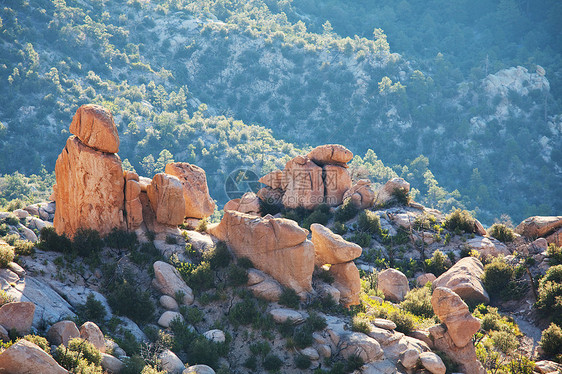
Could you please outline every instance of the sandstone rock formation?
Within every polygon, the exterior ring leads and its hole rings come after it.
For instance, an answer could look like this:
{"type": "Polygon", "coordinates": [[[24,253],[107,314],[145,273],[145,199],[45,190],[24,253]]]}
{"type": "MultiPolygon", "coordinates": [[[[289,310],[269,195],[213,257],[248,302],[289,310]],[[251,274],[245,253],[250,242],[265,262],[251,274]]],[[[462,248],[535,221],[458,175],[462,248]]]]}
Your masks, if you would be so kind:
{"type": "Polygon", "coordinates": [[[72,134],[76,135],[81,142],[87,146],[96,150],[107,153],[118,153],[120,144],[117,129],[110,111],[101,106],[92,104],[87,104],[81,106],[76,112],[69,129],[72,134]]]}
{"type": "Polygon", "coordinates": [[[336,144],[329,144],[327,145],[322,145],[315,148],[307,154],[307,157],[319,165],[337,164],[344,165],[351,161],[353,157],[353,153],[343,146],[336,144]]]}
{"type": "Polygon", "coordinates": [[[445,325],[437,325],[429,328],[430,333],[434,344],[434,348],[445,353],[450,358],[459,365],[459,371],[466,374],[485,374],[486,372],[476,355],[474,344],[468,344],[463,347],[457,347],[454,343],[445,325]]]}
{"type": "Polygon", "coordinates": [[[147,188],[147,194],[152,208],[156,215],[156,220],[160,223],[168,225],[180,225],[183,221],[185,210],[185,202],[183,192],[183,188],[178,178],[164,173],[158,173],[153,178],[151,184],[147,188]]]}
{"type": "Polygon", "coordinates": [[[404,191],[402,192],[407,193],[410,191],[410,184],[402,178],[393,178],[387,182],[379,191],[375,200],[376,205],[384,205],[388,203],[394,199],[394,195],[396,190],[404,191]]]}
{"type": "Polygon", "coordinates": [[[22,338],[3,352],[0,356],[0,373],[11,374],[24,374],[37,373],[60,374],[66,374],[69,372],[63,368],[48,354],[38,346],[22,338]]]}
{"type": "Polygon", "coordinates": [[[99,231],[101,235],[106,235],[114,228],[124,228],[124,182],[121,161],[117,155],[96,150],[85,145],[76,136],[71,136],[67,141],[66,146],[57,159],[55,170],[57,183],[54,187],[57,201],[54,223],[57,233],[72,237],[79,228],[93,229],[99,231]]]}
{"type": "Polygon", "coordinates": [[[187,163],[176,162],[167,164],[165,168],[165,173],[172,175],[178,178],[183,188],[183,194],[185,202],[185,217],[192,218],[205,218],[211,216],[215,208],[215,204],[209,193],[205,171],[201,168],[195,165],[187,163]]]}
{"type": "Polygon", "coordinates": [[[391,268],[383,270],[379,273],[377,286],[380,291],[382,291],[386,299],[397,302],[403,301],[405,296],[409,291],[409,286],[407,277],[403,273],[398,270],[391,268]]]}
{"type": "Polygon", "coordinates": [[[268,215],[262,218],[233,211],[226,211],[221,222],[217,225],[209,227],[208,232],[226,243],[238,257],[248,257],[257,268],[270,275],[282,284],[293,289],[298,293],[312,291],[311,281],[314,268],[314,249],[312,243],[306,239],[308,233],[298,226],[294,221],[280,218],[274,218],[268,215]]]}
{"type": "Polygon", "coordinates": [[[340,292],[340,301],[344,306],[348,307],[352,305],[360,305],[359,295],[361,288],[360,277],[359,272],[354,262],[347,262],[345,263],[335,264],[331,266],[329,272],[333,275],[334,279],[333,286],[337,288],[340,292]]]}
{"type": "Polygon", "coordinates": [[[339,205],[343,202],[344,194],[351,188],[352,184],[351,176],[347,168],[339,165],[332,165],[328,164],[323,166],[323,172],[325,191],[325,195],[324,197],[325,203],[331,206],[335,206],[339,205]]]}
{"type": "Polygon", "coordinates": [[[15,329],[19,334],[24,335],[30,332],[34,317],[35,307],[34,303],[30,302],[12,302],[4,304],[0,308],[0,326],[2,326],[8,331],[15,329]]]}
{"type": "Polygon", "coordinates": [[[136,173],[128,171],[124,171],[125,185],[125,205],[126,221],[128,230],[133,231],[139,228],[143,222],[142,205],[140,198],[141,189],[139,181],[139,177],[136,173]]]}
{"type": "Polygon", "coordinates": [[[521,235],[529,238],[533,238],[545,236],[553,232],[557,229],[562,227],[562,216],[535,216],[527,218],[523,221],[515,228],[515,232],[521,235]]]}
{"type": "Polygon", "coordinates": [[[337,234],[334,234],[331,230],[320,224],[315,223],[310,226],[312,234],[311,240],[314,245],[316,261],[315,259],[315,264],[321,266],[325,264],[338,264],[351,261],[359,257],[362,253],[362,249],[359,245],[347,241],[337,234]]]}
{"type": "Polygon", "coordinates": [[[465,302],[454,292],[448,288],[442,287],[437,287],[433,292],[431,302],[435,313],[439,318],[447,327],[447,331],[454,343],[458,347],[463,347],[470,343],[473,335],[480,329],[480,321],[472,316],[465,302]]]}
{"type": "Polygon", "coordinates": [[[260,200],[256,194],[252,192],[246,192],[241,198],[233,199],[226,203],[223,210],[234,210],[239,212],[248,214],[259,215],[260,211],[260,200]]]}
{"type": "Polygon", "coordinates": [[[101,352],[105,353],[106,349],[105,344],[105,339],[103,334],[99,327],[95,323],[87,321],[79,328],[80,338],[81,338],[89,342],[101,352]]]}
{"type": "Polygon", "coordinates": [[[283,182],[283,171],[279,170],[275,170],[267,174],[259,179],[259,182],[264,184],[269,187],[273,189],[285,189],[287,184],[283,182]]]}
{"type": "Polygon", "coordinates": [[[47,338],[52,345],[58,345],[62,344],[67,346],[69,341],[75,338],[80,337],[80,332],[74,322],[70,321],[60,321],[51,326],[47,332],[47,338]]]}
{"type": "Polygon", "coordinates": [[[376,192],[375,192],[371,183],[368,179],[361,179],[354,184],[344,195],[343,200],[350,198],[355,207],[359,209],[366,209],[372,206],[376,196],[376,192]]]}
{"type": "Polygon", "coordinates": [[[312,209],[324,202],[324,182],[322,178],[322,168],[306,157],[302,156],[298,156],[293,159],[288,161],[283,172],[283,180],[286,181],[285,193],[282,200],[284,207],[293,209],[301,206],[307,209],[312,209]]]}
{"type": "Polygon", "coordinates": [[[155,287],[162,292],[162,293],[171,297],[175,297],[176,293],[180,292],[184,295],[182,300],[184,304],[189,305],[193,302],[194,298],[192,289],[185,283],[176,269],[171,265],[162,261],[156,261],[153,265],[155,278],[154,283],[155,287]]]}
{"type": "Polygon", "coordinates": [[[476,257],[465,257],[460,260],[446,272],[436,279],[433,283],[433,288],[446,287],[452,290],[460,296],[464,301],[471,301],[479,303],[488,303],[490,300],[488,294],[484,288],[481,279],[483,272],[483,265],[476,257]]]}

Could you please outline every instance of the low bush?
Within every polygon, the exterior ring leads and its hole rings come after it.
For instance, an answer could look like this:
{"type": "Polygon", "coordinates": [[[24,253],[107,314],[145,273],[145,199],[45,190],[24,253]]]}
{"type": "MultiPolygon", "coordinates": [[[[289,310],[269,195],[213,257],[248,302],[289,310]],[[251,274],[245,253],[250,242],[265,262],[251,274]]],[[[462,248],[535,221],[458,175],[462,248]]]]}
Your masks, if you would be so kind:
{"type": "Polygon", "coordinates": [[[491,236],[504,243],[512,242],[515,238],[513,230],[506,225],[501,223],[494,223],[488,230],[488,234],[491,236]]]}
{"type": "Polygon", "coordinates": [[[231,264],[228,269],[228,278],[231,285],[236,287],[238,286],[245,285],[248,281],[248,273],[246,269],[237,265],[231,264]]]}
{"type": "Polygon", "coordinates": [[[165,242],[167,244],[178,244],[178,240],[176,236],[174,235],[166,235],[165,242]]]}
{"type": "Polygon", "coordinates": [[[65,235],[58,235],[54,227],[52,226],[46,226],[40,230],[40,241],[38,246],[41,250],[48,251],[64,253],[70,253],[72,249],[72,243],[70,239],[65,235]]]}
{"type": "Polygon", "coordinates": [[[41,349],[50,354],[51,350],[49,342],[43,337],[36,335],[26,335],[22,338],[24,339],[39,346],[41,349]]]}
{"type": "Polygon", "coordinates": [[[359,230],[375,235],[381,235],[381,230],[380,219],[378,215],[373,212],[368,210],[364,210],[359,214],[357,223],[359,230]]]}
{"type": "Polygon", "coordinates": [[[476,307],[473,315],[481,320],[481,329],[487,332],[500,331],[509,333],[512,337],[522,335],[519,329],[511,317],[503,316],[498,312],[498,308],[487,306],[481,304],[476,307]]]}
{"type": "Polygon", "coordinates": [[[256,302],[252,299],[248,298],[234,305],[231,309],[229,314],[229,318],[230,322],[234,325],[247,325],[255,321],[259,316],[259,311],[257,307],[256,302]]]}
{"type": "Polygon", "coordinates": [[[4,304],[12,302],[15,300],[13,296],[9,294],[5,291],[1,289],[0,290],[0,306],[4,305],[4,304]]]}
{"type": "Polygon", "coordinates": [[[92,321],[98,324],[102,323],[105,319],[107,312],[104,306],[100,301],[96,299],[93,293],[89,293],[85,303],[77,306],[77,314],[85,321],[92,321]]]}
{"type": "Polygon", "coordinates": [[[411,201],[411,197],[409,193],[406,189],[402,188],[395,188],[392,193],[392,195],[394,199],[398,205],[408,205],[411,201]]]}
{"type": "Polygon", "coordinates": [[[318,223],[323,225],[327,224],[331,216],[330,210],[329,206],[325,204],[322,204],[315,208],[313,212],[304,219],[302,225],[303,228],[310,229],[311,224],[318,223]]]}
{"type": "Polygon", "coordinates": [[[344,235],[348,230],[344,223],[338,221],[334,223],[333,232],[339,235],[344,235]]]}
{"type": "Polygon", "coordinates": [[[550,356],[555,357],[562,354],[562,328],[552,322],[547,329],[543,331],[541,336],[540,345],[546,355],[550,356]]]}
{"type": "Polygon", "coordinates": [[[535,305],[543,314],[543,315],[552,317],[554,323],[562,326],[562,265],[555,265],[548,269],[545,276],[539,281],[538,292],[538,298],[535,305]]]}
{"type": "Polygon", "coordinates": [[[22,240],[18,239],[12,244],[14,246],[15,254],[19,256],[29,256],[35,253],[35,247],[34,243],[31,242],[26,240],[22,240]]]}
{"type": "Polygon", "coordinates": [[[359,332],[361,332],[368,335],[371,330],[371,325],[368,319],[357,316],[354,316],[352,320],[352,331],[359,332]]]}
{"type": "Polygon", "coordinates": [[[433,273],[437,277],[438,277],[445,272],[451,267],[449,258],[443,254],[440,250],[436,250],[432,255],[431,259],[426,259],[424,263],[425,263],[425,271],[429,273],[433,273]]]}
{"type": "Polygon", "coordinates": [[[279,304],[289,307],[289,308],[298,309],[300,305],[300,299],[297,293],[291,288],[284,288],[281,295],[279,300],[279,304]]]}
{"type": "Polygon", "coordinates": [[[327,327],[327,323],[325,318],[318,314],[314,312],[309,312],[309,316],[306,320],[305,325],[313,331],[320,331],[326,328],[327,327]]]}
{"type": "Polygon", "coordinates": [[[101,359],[101,353],[89,342],[79,338],[75,338],[68,343],[68,347],[61,345],[57,347],[53,355],[56,361],[63,367],[73,373],[78,374],[102,374],[103,370],[100,365],[101,359]]]}
{"type": "Polygon", "coordinates": [[[228,266],[232,259],[229,249],[224,241],[219,241],[212,250],[209,251],[204,254],[203,257],[204,260],[209,262],[212,270],[214,270],[228,266]]]}
{"type": "Polygon", "coordinates": [[[200,309],[196,307],[192,307],[190,308],[182,306],[180,310],[187,324],[195,325],[203,321],[204,319],[204,314],[200,309]]]}
{"type": "Polygon", "coordinates": [[[125,279],[122,279],[115,282],[110,289],[107,295],[107,299],[109,304],[115,313],[128,317],[137,323],[142,323],[151,320],[155,311],[155,307],[150,297],[150,293],[147,291],[141,291],[139,287],[135,285],[131,282],[125,279]]]}
{"type": "Polygon", "coordinates": [[[104,243],[100,236],[99,232],[95,230],[89,229],[79,228],[74,235],[72,241],[72,246],[71,244],[72,251],[80,256],[85,257],[99,253],[103,247],[104,243]]]}
{"type": "Polygon", "coordinates": [[[205,218],[201,220],[200,221],[196,229],[196,231],[201,232],[206,232],[207,230],[208,222],[206,218],[205,218]]]}
{"type": "Polygon", "coordinates": [[[475,229],[475,223],[474,219],[470,213],[465,210],[457,209],[449,214],[444,221],[444,225],[447,230],[454,232],[459,233],[459,234],[463,232],[468,233],[473,233],[475,229]]]}
{"type": "Polygon", "coordinates": [[[366,232],[356,232],[354,235],[349,238],[349,242],[350,241],[357,244],[363,248],[366,248],[370,246],[372,239],[371,234],[370,234],[366,232]]]}
{"type": "Polygon", "coordinates": [[[132,250],[136,247],[138,243],[138,239],[136,233],[114,228],[104,239],[105,245],[111,248],[120,249],[125,249],[132,250]]]}
{"type": "Polygon", "coordinates": [[[358,316],[360,317],[364,316],[370,319],[377,318],[384,318],[392,321],[397,325],[396,330],[397,331],[407,334],[413,330],[420,322],[421,318],[391,303],[387,302],[380,302],[370,299],[367,295],[362,295],[361,298],[362,303],[367,309],[366,316],[359,312],[358,316]]]}
{"type": "Polygon", "coordinates": [[[431,302],[432,290],[430,284],[420,288],[413,289],[406,294],[404,301],[401,302],[400,305],[403,309],[417,316],[424,318],[432,318],[434,314],[433,308],[431,302]]]}
{"type": "Polygon", "coordinates": [[[14,214],[10,213],[10,214],[1,220],[1,222],[11,226],[16,226],[18,225],[20,221],[19,220],[14,214]]]}
{"type": "Polygon", "coordinates": [[[268,342],[264,341],[263,342],[259,342],[251,344],[250,347],[250,352],[255,355],[258,356],[264,357],[268,355],[271,351],[271,346],[268,342]]]}
{"type": "Polygon", "coordinates": [[[273,354],[268,354],[270,355],[266,356],[263,362],[263,368],[267,370],[268,371],[276,371],[280,369],[283,365],[283,361],[277,356],[273,354]]]}
{"type": "Polygon", "coordinates": [[[547,251],[547,255],[549,259],[548,260],[550,265],[558,265],[562,264],[562,247],[558,247],[556,244],[552,243],[548,245],[547,251]]]}
{"type": "Polygon", "coordinates": [[[172,349],[175,353],[182,351],[186,353],[189,364],[204,364],[216,368],[220,356],[226,354],[227,345],[224,343],[216,343],[207,339],[193,330],[189,325],[178,320],[173,320],[170,327],[174,335],[174,338],[172,344],[172,349]]]}
{"type": "Polygon", "coordinates": [[[348,221],[352,219],[356,216],[359,211],[355,205],[352,202],[350,198],[347,198],[335,213],[334,217],[336,222],[344,222],[348,221]]]}
{"type": "Polygon", "coordinates": [[[483,284],[492,297],[501,297],[514,277],[514,268],[510,265],[502,258],[496,258],[484,267],[484,271],[482,278],[483,284]]]}
{"type": "Polygon", "coordinates": [[[299,369],[304,370],[309,368],[311,363],[311,362],[310,358],[302,354],[298,354],[295,359],[295,366],[299,369]]]}
{"type": "Polygon", "coordinates": [[[15,254],[14,250],[10,245],[6,244],[0,243],[0,268],[6,268],[10,262],[14,261],[15,254]]]}
{"type": "Polygon", "coordinates": [[[194,290],[198,292],[214,287],[214,273],[209,262],[203,261],[197,265],[185,262],[174,263],[174,265],[179,272],[182,276],[186,283],[188,285],[194,290]]]}

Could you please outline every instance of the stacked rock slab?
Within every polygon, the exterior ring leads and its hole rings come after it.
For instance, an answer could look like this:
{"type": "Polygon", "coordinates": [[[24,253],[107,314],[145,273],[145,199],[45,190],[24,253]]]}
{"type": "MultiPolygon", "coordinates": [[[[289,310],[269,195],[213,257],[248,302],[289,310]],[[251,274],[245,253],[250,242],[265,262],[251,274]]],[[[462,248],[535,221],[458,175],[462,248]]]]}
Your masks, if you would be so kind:
{"type": "Polygon", "coordinates": [[[321,266],[327,264],[331,264],[330,272],[334,277],[334,286],[339,290],[341,299],[345,306],[355,305],[359,305],[359,294],[361,289],[359,272],[353,260],[361,255],[363,249],[358,245],[347,241],[324,226],[320,224],[315,223],[311,225],[312,241],[314,245],[316,265],[321,266]]]}
{"type": "Polygon", "coordinates": [[[208,217],[214,212],[215,204],[209,193],[205,171],[200,167],[188,163],[176,162],[167,164],[164,172],[178,178],[183,188],[183,194],[185,202],[185,217],[200,219],[208,217]]]}
{"type": "Polygon", "coordinates": [[[59,156],[55,165],[56,183],[54,189],[57,205],[55,213],[54,223],[57,233],[72,237],[79,228],[94,229],[105,235],[115,228],[124,228],[124,181],[120,158],[115,154],[119,147],[119,140],[116,127],[110,112],[101,106],[93,105],[85,105],[78,108],[69,130],[76,136],[69,137],[65,147],[59,156]]]}
{"type": "Polygon", "coordinates": [[[331,206],[340,205],[343,201],[344,195],[351,186],[351,177],[347,168],[347,164],[353,157],[352,152],[340,145],[331,144],[317,147],[306,155],[300,155],[287,162],[283,171],[279,170],[274,171],[262,177],[259,181],[269,187],[268,191],[263,191],[262,195],[269,194],[270,190],[282,194],[281,203],[287,208],[293,209],[299,207],[303,207],[307,209],[313,209],[319,205],[325,203],[331,206]]]}
{"type": "Polygon", "coordinates": [[[124,171],[125,187],[125,203],[126,221],[128,230],[133,231],[139,228],[143,222],[142,205],[140,198],[141,189],[139,181],[139,177],[136,173],[128,171],[124,171]]]}
{"type": "Polygon", "coordinates": [[[231,250],[239,257],[246,257],[250,259],[256,268],[270,275],[286,287],[290,287],[300,294],[311,291],[312,274],[314,270],[314,248],[312,243],[307,240],[307,232],[291,220],[273,217],[268,215],[263,218],[230,210],[226,211],[220,223],[216,225],[209,227],[208,232],[221,240],[225,241],[231,250]]]}

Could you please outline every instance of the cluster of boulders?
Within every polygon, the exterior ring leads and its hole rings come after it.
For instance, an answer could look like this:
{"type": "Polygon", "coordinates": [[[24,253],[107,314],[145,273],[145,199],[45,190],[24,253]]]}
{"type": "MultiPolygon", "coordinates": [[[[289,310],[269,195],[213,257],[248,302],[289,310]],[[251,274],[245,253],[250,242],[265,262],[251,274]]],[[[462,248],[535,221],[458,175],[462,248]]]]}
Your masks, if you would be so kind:
{"type": "Polygon", "coordinates": [[[144,223],[149,231],[162,232],[183,223],[184,217],[200,219],[211,215],[215,206],[209,195],[205,173],[201,168],[185,163],[174,163],[166,166],[166,173],[158,173],[151,179],[140,177],[135,172],[123,171],[121,161],[117,153],[119,149],[119,139],[117,129],[110,111],[98,105],[83,105],[77,110],[70,127],[70,132],[75,135],[68,138],[66,146],[58,157],[55,168],[56,182],[52,198],[56,201],[54,225],[58,233],[72,237],[79,228],[94,229],[104,236],[115,229],[137,230],[144,223]]]}
{"type": "Polygon", "coordinates": [[[522,236],[530,239],[545,238],[548,243],[553,243],[558,246],[562,246],[562,216],[534,216],[528,218],[523,221],[515,228],[515,232],[522,236]]]}

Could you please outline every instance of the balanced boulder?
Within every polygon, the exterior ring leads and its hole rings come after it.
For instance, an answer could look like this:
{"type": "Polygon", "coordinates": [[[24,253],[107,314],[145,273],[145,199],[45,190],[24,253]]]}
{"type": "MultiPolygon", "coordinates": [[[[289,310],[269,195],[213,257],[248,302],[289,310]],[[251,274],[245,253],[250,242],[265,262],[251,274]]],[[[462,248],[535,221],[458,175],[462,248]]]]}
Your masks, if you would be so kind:
{"type": "Polygon", "coordinates": [[[446,287],[452,290],[460,296],[463,300],[478,303],[489,303],[489,298],[488,293],[484,288],[481,280],[484,270],[483,264],[476,257],[465,257],[460,260],[446,272],[433,281],[433,288],[442,287],[446,287]]]}
{"type": "Polygon", "coordinates": [[[335,264],[331,266],[329,272],[334,278],[333,286],[339,290],[340,294],[340,301],[344,306],[348,307],[352,305],[359,305],[360,303],[359,295],[361,290],[360,274],[354,262],[350,261],[345,263],[335,264]]]}
{"type": "Polygon", "coordinates": [[[337,164],[344,165],[351,161],[353,157],[353,153],[345,147],[341,145],[335,144],[328,144],[326,145],[322,145],[315,148],[307,154],[307,157],[319,165],[333,164],[337,164]]]}
{"type": "Polygon", "coordinates": [[[310,227],[312,234],[312,242],[314,245],[316,259],[315,263],[320,266],[326,264],[337,264],[351,261],[360,256],[362,252],[362,248],[358,245],[347,241],[337,234],[335,234],[328,228],[318,223],[314,223],[310,227]]]}
{"type": "Polygon", "coordinates": [[[117,128],[113,120],[112,114],[105,108],[101,106],[93,104],[87,104],[81,106],[77,111],[70,126],[70,132],[75,135],[87,146],[99,151],[110,153],[118,153],[120,143],[117,128]]]}

